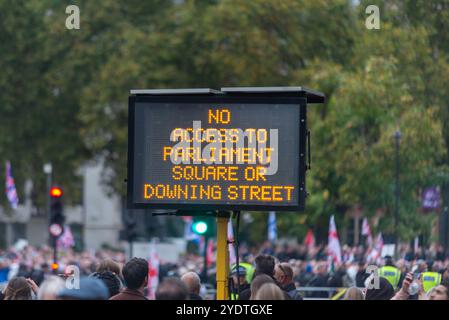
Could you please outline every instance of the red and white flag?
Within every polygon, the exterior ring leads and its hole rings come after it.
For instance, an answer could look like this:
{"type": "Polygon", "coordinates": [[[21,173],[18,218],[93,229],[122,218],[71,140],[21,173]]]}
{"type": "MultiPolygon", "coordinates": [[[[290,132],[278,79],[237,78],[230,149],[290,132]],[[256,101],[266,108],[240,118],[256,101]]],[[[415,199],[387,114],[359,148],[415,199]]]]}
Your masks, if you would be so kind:
{"type": "Polygon", "coordinates": [[[342,260],[341,255],[341,248],[340,243],[337,232],[337,231],[333,214],[330,219],[328,238],[328,254],[329,256],[335,264],[340,264],[342,260]]]}
{"type": "Polygon", "coordinates": [[[207,265],[208,267],[212,265],[215,259],[214,258],[213,250],[214,248],[214,243],[213,239],[209,239],[208,242],[206,252],[206,259],[207,265]]]}
{"type": "Polygon", "coordinates": [[[150,253],[150,258],[148,262],[149,270],[148,276],[147,297],[148,299],[153,300],[155,299],[155,293],[158,285],[159,279],[159,268],[160,262],[156,249],[155,241],[154,240],[151,242],[150,253]]]}
{"type": "Polygon", "coordinates": [[[372,246],[373,239],[372,238],[371,230],[369,225],[367,217],[363,219],[362,228],[362,236],[366,236],[367,238],[367,242],[368,246],[372,246]]]}
{"type": "Polygon", "coordinates": [[[229,244],[228,246],[229,248],[229,259],[230,265],[232,265],[236,263],[236,254],[234,244],[234,237],[232,221],[233,220],[229,219],[227,231],[227,236],[229,244]]]}
{"type": "Polygon", "coordinates": [[[414,253],[417,253],[419,249],[419,237],[415,237],[414,242],[414,253]]]}
{"type": "Polygon", "coordinates": [[[367,260],[370,262],[372,262],[379,263],[381,258],[382,251],[384,244],[383,240],[382,233],[379,233],[376,238],[373,248],[370,253],[367,260]]]}
{"type": "Polygon", "coordinates": [[[309,249],[315,246],[315,238],[312,230],[310,229],[309,229],[304,240],[304,243],[309,249]]]}
{"type": "Polygon", "coordinates": [[[380,253],[378,254],[381,254],[384,244],[383,237],[382,238],[382,233],[379,233],[377,237],[376,236],[376,241],[374,246],[380,253]]]}

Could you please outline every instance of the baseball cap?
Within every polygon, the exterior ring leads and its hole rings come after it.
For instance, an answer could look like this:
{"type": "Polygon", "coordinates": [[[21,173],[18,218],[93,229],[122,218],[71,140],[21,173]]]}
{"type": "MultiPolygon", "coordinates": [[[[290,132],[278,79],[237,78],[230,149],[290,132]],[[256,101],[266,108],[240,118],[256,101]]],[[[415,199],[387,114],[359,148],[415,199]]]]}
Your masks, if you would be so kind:
{"type": "MultiPolygon", "coordinates": [[[[239,275],[241,276],[245,276],[246,274],[246,269],[244,267],[240,266],[238,267],[239,275]]],[[[237,274],[237,266],[234,266],[232,270],[232,275],[237,274]]]]}

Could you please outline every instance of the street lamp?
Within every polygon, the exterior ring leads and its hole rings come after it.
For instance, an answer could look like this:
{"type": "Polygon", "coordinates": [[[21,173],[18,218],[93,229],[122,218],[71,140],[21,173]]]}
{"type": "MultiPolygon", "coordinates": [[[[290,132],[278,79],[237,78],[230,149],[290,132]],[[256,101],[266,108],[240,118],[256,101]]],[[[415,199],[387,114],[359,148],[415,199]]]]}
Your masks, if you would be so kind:
{"type": "Polygon", "coordinates": [[[400,191],[399,178],[400,162],[399,153],[400,149],[400,145],[401,133],[399,129],[394,133],[395,142],[396,162],[396,172],[395,177],[396,179],[395,197],[395,216],[394,223],[395,241],[396,245],[395,246],[396,256],[397,258],[399,247],[399,211],[400,191]]]}

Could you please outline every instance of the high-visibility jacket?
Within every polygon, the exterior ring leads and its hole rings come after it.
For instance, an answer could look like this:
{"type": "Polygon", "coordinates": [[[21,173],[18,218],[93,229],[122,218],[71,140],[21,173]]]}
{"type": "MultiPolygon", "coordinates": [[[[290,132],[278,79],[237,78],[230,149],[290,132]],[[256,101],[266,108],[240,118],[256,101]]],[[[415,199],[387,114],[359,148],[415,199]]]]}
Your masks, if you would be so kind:
{"type": "Polygon", "coordinates": [[[388,280],[388,281],[393,287],[396,290],[398,286],[400,279],[401,273],[398,268],[391,266],[385,266],[379,269],[379,276],[383,277],[388,280]]]}
{"type": "Polygon", "coordinates": [[[421,277],[422,281],[423,288],[426,293],[431,289],[436,286],[438,286],[441,282],[441,274],[440,274],[437,272],[424,272],[421,277]]]}
{"type": "MultiPolygon", "coordinates": [[[[243,262],[240,262],[239,264],[240,266],[245,268],[246,270],[246,274],[245,278],[248,284],[252,282],[253,275],[255,270],[253,266],[251,264],[243,262]]],[[[234,264],[231,266],[231,270],[233,270],[235,266],[235,264],[234,264]]]]}

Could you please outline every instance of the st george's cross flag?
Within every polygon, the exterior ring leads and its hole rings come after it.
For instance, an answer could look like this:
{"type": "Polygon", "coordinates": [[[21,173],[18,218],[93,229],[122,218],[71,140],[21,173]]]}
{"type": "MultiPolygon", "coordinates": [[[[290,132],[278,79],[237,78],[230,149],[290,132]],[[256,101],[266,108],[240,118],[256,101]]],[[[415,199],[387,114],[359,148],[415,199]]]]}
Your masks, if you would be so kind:
{"type": "Polygon", "coordinates": [[[331,260],[334,264],[340,264],[342,260],[341,255],[341,248],[339,240],[335,223],[334,216],[332,215],[330,219],[328,238],[328,254],[331,260]]]}
{"type": "Polygon", "coordinates": [[[367,242],[368,246],[372,246],[372,242],[373,242],[372,236],[367,217],[363,219],[362,228],[362,235],[367,237],[367,242]]]}

